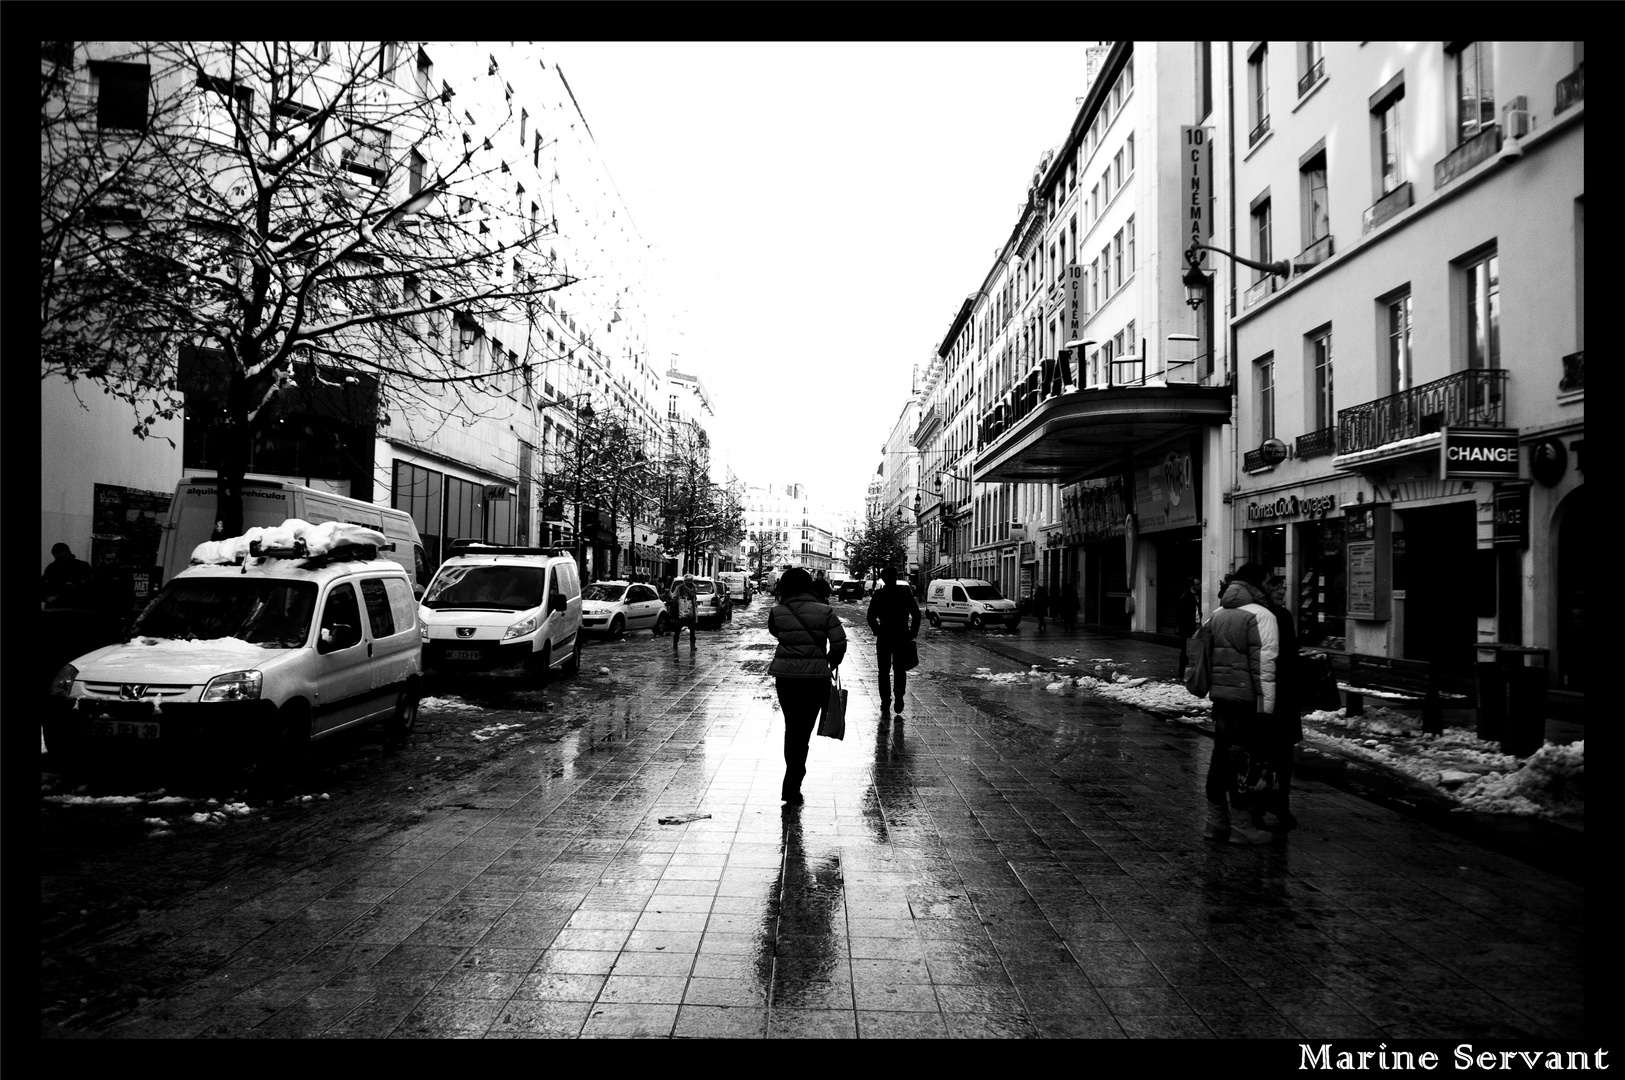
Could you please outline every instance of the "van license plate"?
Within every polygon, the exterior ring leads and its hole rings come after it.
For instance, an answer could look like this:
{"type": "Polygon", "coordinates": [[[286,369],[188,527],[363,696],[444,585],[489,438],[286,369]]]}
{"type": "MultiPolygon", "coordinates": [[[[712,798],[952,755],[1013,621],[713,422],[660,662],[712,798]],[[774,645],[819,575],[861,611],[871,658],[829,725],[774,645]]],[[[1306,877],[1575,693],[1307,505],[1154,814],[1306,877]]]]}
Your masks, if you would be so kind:
{"type": "Polygon", "coordinates": [[[446,659],[451,660],[472,661],[481,659],[481,654],[479,650],[447,650],[445,654],[446,659]]]}
{"type": "Polygon", "coordinates": [[[155,722],[148,722],[109,720],[95,720],[92,725],[92,735],[100,737],[105,736],[109,737],[133,739],[158,739],[160,734],[160,725],[155,722]]]}

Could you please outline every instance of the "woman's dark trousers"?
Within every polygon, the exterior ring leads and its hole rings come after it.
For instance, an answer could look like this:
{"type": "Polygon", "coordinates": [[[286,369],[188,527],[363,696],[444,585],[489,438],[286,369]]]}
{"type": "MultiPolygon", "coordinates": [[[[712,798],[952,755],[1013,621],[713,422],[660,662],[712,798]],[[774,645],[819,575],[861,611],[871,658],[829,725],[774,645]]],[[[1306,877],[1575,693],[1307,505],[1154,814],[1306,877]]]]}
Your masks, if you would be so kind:
{"type": "Polygon", "coordinates": [[[830,678],[780,678],[775,679],[777,694],[785,722],[784,755],[786,769],[781,791],[781,798],[788,799],[799,797],[801,784],[806,772],[806,764],[811,736],[820,713],[828,702],[831,686],[830,678]]]}

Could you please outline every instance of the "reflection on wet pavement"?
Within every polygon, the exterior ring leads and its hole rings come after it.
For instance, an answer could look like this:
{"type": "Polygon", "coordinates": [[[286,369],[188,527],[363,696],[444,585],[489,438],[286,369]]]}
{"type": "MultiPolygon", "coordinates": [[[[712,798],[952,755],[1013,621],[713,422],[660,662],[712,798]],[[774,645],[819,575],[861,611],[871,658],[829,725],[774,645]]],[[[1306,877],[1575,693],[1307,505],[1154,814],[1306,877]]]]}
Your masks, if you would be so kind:
{"type": "Polygon", "coordinates": [[[129,932],[155,934],[151,960],[191,974],[125,1014],[116,1035],[736,1037],[1203,1037],[1354,1038],[1578,1036],[1581,1032],[1582,889],[1322,785],[1307,784],[1296,799],[1302,828],[1264,849],[1217,846],[1200,840],[1207,742],[1191,731],[1108,701],[970,679],[976,668],[1017,669],[966,634],[926,634],[903,717],[879,712],[872,643],[857,606],[837,607],[854,641],[843,677],[852,697],[845,741],[814,738],[802,808],[779,806],[781,723],[765,669],[764,599],[720,632],[702,633],[694,656],[642,634],[588,649],[581,678],[547,688],[553,719],[469,778],[457,802],[442,800],[402,827],[312,840],[297,859],[239,869],[213,903],[145,915],[129,932]]]}

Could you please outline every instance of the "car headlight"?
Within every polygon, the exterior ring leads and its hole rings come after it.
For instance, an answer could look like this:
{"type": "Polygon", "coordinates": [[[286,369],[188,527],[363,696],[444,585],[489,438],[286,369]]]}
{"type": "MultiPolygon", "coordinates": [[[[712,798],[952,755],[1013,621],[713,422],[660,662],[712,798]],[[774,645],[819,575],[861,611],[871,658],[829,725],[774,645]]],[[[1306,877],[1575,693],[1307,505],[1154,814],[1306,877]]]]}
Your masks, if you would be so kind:
{"type": "Polygon", "coordinates": [[[200,699],[204,702],[215,701],[227,701],[258,700],[261,695],[263,676],[259,670],[245,670],[224,674],[216,677],[207,684],[200,699]]]}
{"type": "Polygon", "coordinates": [[[72,686],[78,675],[77,669],[71,663],[61,668],[52,681],[50,687],[50,693],[55,696],[71,696],[72,686]]]}
{"type": "Polygon", "coordinates": [[[539,614],[534,614],[509,626],[504,633],[503,640],[519,637],[532,633],[537,627],[539,623],[539,614]]]}
{"type": "Polygon", "coordinates": [[[430,639],[430,634],[428,626],[424,622],[420,621],[419,627],[420,635],[420,641],[425,644],[429,643],[430,639]]]}

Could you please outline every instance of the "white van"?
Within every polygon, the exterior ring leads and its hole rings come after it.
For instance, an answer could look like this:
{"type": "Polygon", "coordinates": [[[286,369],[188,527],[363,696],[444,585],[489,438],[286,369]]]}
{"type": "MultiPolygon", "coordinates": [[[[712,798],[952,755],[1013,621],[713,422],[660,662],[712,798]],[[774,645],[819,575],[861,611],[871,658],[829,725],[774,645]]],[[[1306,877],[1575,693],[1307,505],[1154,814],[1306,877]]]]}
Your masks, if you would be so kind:
{"type": "Polygon", "coordinates": [[[293,520],[277,528],[202,546],[198,561],[166,582],[123,641],[82,655],[61,669],[53,680],[44,729],[52,757],[145,755],[175,762],[201,753],[213,761],[242,754],[277,773],[299,762],[312,741],[369,721],[385,721],[392,737],[405,736],[415,725],[421,691],[421,630],[410,580],[398,563],[381,557],[382,533],[337,523],[316,526],[293,520]]]}
{"type": "Polygon", "coordinates": [[[459,540],[450,545],[450,555],[441,565],[421,599],[420,617],[424,628],[424,661],[427,668],[446,673],[522,668],[525,673],[544,683],[555,669],[572,676],[579,670],[582,645],[582,592],[575,560],[560,549],[502,546],[459,540]]]}
{"type": "MultiPolygon", "coordinates": [[[[380,556],[400,564],[406,571],[417,593],[428,583],[430,571],[418,531],[409,513],[290,482],[270,479],[245,479],[243,483],[243,528],[274,527],[291,518],[315,525],[333,521],[357,525],[383,532],[387,542],[380,556]]],[[[186,570],[194,549],[211,538],[218,508],[218,478],[209,476],[182,479],[177,486],[161,542],[160,559],[165,582],[186,570]]]]}
{"type": "Polygon", "coordinates": [[[948,625],[966,625],[977,630],[991,623],[1003,622],[1010,630],[1019,630],[1020,616],[1014,601],[1004,597],[992,583],[979,579],[937,579],[929,583],[925,607],[926,618],[933,627],[948,625]]]}
{"type": "Polygon", "coordinates": [[[718,573],[715,578],[720,588],[724,588],[732,601],[746,605],[750,603],[753,596],[754,590],[746,573],[742,571],[724,571],[718,573]]]}

